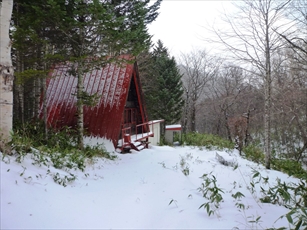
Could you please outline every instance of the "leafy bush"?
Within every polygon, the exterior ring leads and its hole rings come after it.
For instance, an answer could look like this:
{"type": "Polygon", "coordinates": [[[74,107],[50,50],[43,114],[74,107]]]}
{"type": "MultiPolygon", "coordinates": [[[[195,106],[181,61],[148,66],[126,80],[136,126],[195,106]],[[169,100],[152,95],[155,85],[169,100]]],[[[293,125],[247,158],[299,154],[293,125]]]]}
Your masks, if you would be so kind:
{"type": "Polygon", "coordinates": [[[289,223],[292,229],[306,229],[307,225],[307,194],[306,181],[301,180],[299,184],[292,183],[286,184],[284,181],[283,183],[279,180],[277,180],[277,185],[271,187],[266,191],[262,188],[262,192],[265,196],[259,200],[265,203],[279,204],[291,210],[286,214],[281,216],[280,219],[285,217],[289,223]]]}
{"type": "Polygon", "coordinates": [[[215,148],[219,149],[230,148],[228,149],[232,149],[234,148],[234,144],[233,143],[218,136],[210,134],[202,134],[194,132],[192,133],[190,133],[183,135],[183,141],[186,145],[193,146],[205,147],[209,149],[215,148]]]}
{"type": "MultiPolygon", "coordinates": [[[[289,183],[283,182],[277,178],[276,180],[277,182],[274,186],[270,186],[267,190],[261,184],[260,187],[262,196],[259,200],[263,203],[269,203],[279,205],[281,205],[290,210],[287,214],[280,216],[279,220],[280,219],[286,217],[287,220],[292,229],[306,229],[307,223],[307,193],[306,180],[302,179],[300,181],[298,184],[293,182],[289,183]]],[[[261,175],[259,171],[254,171],[253,174],[252,180],[250,183],[253,187],[258,183],[268,184],[269,178],[261,175]]],[[[281,229],[289,229],[289,228],[282,227],[281,229]]]]}
{"type": "Polygon", "coordinates": [[[203,208],[207,211],[208,216],[216,214],[219,216],[219,215],[218,211],[220,207],[220,203],[223,202],[223,198],[222,193],[225,193],[222,189],[217,186],[217,181],[215,176],[211,174],[212,172],[208,174],[203,174],[202,178],[203,182],[200,188],[198,188],[198,189],[208,201],[208,202],[202,204],[198,209],[203,208]]]}
{"type": "Polygon", "coordinates": [[[77,142],[76,132],[70,128],[65,128],[60,131],[50,129],[48,135],[48,140],[44,136],[43,124],[39,123],[32,124],[28,123],[16,130],[12,136],[11,144],[14,152],[17,156],[17,161],[21,162],[22,158],[29,153],[33,153],[33,158],[36,164],[45,164],[50,161],[52,162],[53,166],[60,169],[63,168],[77,168],[83,171],[85,167],[85,161],[87,158],[100,157],[104,157],[109,159],[113,159],[116,157],[106,151],[103,146],[85,146],[83,150],[78,149],[77,142]]]}
{"type": "Polygon", "coordinates": [[[43,124],[39,123],[28,123],[16,129],[12,136],[12,140],[10,144],[12,147],[12,152],[16,157],[17,162],[21,163],[26,155],[30,156],[32,160],[32,164],[40,166],[43,165],[48,167],[53,166],[54,168],[63,170],[63,173],[53,173],[48,169],[46,174],[50,174],[55,182],[65,187],[66,186],[77,179],[74,171],[79,170],[84,171],[87,162],[95,161],[94,157],[102,157],[114,160],[113,159],[117,156],[111,154],[106,151],[103,145],[93,146],[95,147],[85,146],[82,150],[78,149],[76,132],[73,129],[65,128],[60,131],[58,130],[49,130],[48,139],[44,136],[43,124]]]}
{"type": "Polygon", "coordinates": [[[48,148],[53,148],[57,147],[61,149],[71,148],[75,148],[75,144],[77,139],[76,131],[68,127],[64,127],[64,128],[60,130],[50,129],[48,131],[48,135],[46,138],[45,133],[44,126],[42,122],[38,121],[39,122],[28,123],[22,124],[24,125],[19,125],[14,129],[14,133],[12,137],[12,144],[15,145],[20,142],[28,143],[28,144],[35,148],[40,146],[44,146],[48,148]]]}
{"type": "Polygon", "coordinates": [[[247,159],[257,163],[264,163],[265,159],[265,156],[261,149],[255,145],[249,145],[245,147],[244,146],[243,151],[244,155],[247,159]]]}
{"type": "Polygon", "coordinates": [[[285,215],[281,216],[281,218],[286,217],[289,223],[295,230],[298,229],[306,229],[307,227],[307,209],[303,207],[298,207],[300,208],[295,208],[293,209],[285,215]]]}
{"type": "Polygon", "coordinates": [[[278,159],[274,158],[276,159],[272,159],[272,168],[276,170],[281,171],[288,174],[288,175],[307,180],[307,174],[306,170],[304,170],[301,163],[291,159],[278,159]]]}
{"type": "Polygon", "coordinates": [[[190,173],[190,167],[188,163],[187,164],[187,160],[189,160],[193,158],[192,154],[187,154],[185,157],[181,156],[179,157],[181,157],[180,164],[182,173],[186,176],[188,176],[190,173]]]}
{"type": "Polygon", "coordinates": [[[173,141],[175,142],[179,142],[177,143],[182,144],[182,140],[181,135],[177,132],[175,132],[174,134],[173,141]]]}

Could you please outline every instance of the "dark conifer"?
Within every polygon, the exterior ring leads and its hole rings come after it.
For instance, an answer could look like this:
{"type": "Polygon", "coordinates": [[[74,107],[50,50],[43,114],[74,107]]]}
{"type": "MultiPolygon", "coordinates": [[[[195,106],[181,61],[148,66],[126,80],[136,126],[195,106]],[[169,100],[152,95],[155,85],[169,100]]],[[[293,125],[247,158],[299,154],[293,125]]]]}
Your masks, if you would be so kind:
{"type": "Polygon", "coordinates": [[[183,90],[181,78],[182,77],[180,73],[175,60],[174,57],[170,57],[167,48],[163,45],[162,41],[159,40],[152,53],[153,63],[153,67],[152,71],[151,76],[155,81],[154,85],[151,89],[151,92],[147,92],[147,106],[151,115],[152,119],[164,119],[166,124],[173,124],[179,121],[181,117],[183,105],[183,90]]]}
{"type": "MultiPolygon", "coordinates": [[[[84,95],[83,86],[83,77],[85,73],[104,65],[111,61],[118,60],[118,56],[122,54],[129,54],[133,56],[137,55],[145,49],[149,47],[151,37],[148,32],[147,25],[156,19],[161,0],[157,0],[154,4],[149,5],[150,0],[123,1],[119,0],[50,0],[46,1],[40,0],[35,1],[27,0],[15,0],[15,14],[16,30],[14,35],[16,47],[26,46],[26,39],[36,38],[41,43],[47,46],[40,46],[40,50],[35,50],[34,52],[44,53],[46,47],[52,47],[52,53],[47,56],[50,58],[63,61],[70,61],[75,63],[70,71],[71,74],[78,78],[77,95],[77,110],[79,137],[79,145],[82,149],[83,131],[83,106],[84,102],[82,96],[84,95]]],[[[29,66],[28,68],[37,68],[37,62],[34,66],[29,66]]]]}

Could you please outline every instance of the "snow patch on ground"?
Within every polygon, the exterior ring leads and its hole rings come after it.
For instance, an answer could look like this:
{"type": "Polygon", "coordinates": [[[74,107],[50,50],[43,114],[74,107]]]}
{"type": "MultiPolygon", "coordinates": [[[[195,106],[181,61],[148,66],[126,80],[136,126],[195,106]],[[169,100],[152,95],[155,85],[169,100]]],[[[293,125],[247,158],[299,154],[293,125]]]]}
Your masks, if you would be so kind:
{"type": "MultiPolygon", "coordinates": [[[[276,179],[287,182],[298,182],[298,180],[280,172],[272,170],[266,170],[264,166],[251,162],[240,157],[236,150],[229,151],[208,150],[196,147],[187,147],[152,146],[140,152],[133,151],[129,154],[121,154],[115,153],[117,157],[115,161],[99,158],[88,161],[85,171],[68,171],[57,169],[49,165],[33,165],[33,158],[30,154],[25,157],[21,163],[16,162],[16,157],[0,155],[2,159],[1,164],[1,229],[149,229],[255,229],[288,227],[287,219],[277,219],[282,215],[286,214],[289,210],[282,206],[262,203],[258,200],[261,198],[260,186],[267,188],[276,184],[276,179]],[[222,189],[223,200],[215,215],[208,216],[205,209],[199,207],[207,201],[199,190],[203,181],[200,177],[205,174],[216,177],[218,187],[222,189]],[[268,184],[257,183],[253,194],[249,188],[254,171],[259,171],[263,177],[269,177],[268,184]],[[67,183],[66,187],[56,184],[53,178],[57,173],[63,177],[74,175],[77,179],[67,183]],[[245,205],[245,210],[237,208],[236,202],[232,195],[240,191],[244,196],[239,201],[245,205]],[[238,168],[221,164],[216,158],[216,153],[228,161],[236,161],[238,168]],[[183,174],[183,168],[187,170],[187,174],[183,174]],[[254,222],[260,216],[259,222],[254,222]]],[[[91,139],[87,142],[93,144],[100,140],[91,139]]]]}
{"type": "Polygon", "coordinates": [[[105,148],[107,152],[113,153],[114,151],[114,146],[111,140],[103,138],[96,137],[92,137],[93,136],[89,137],[84,137],[84,145],[94,146],[101,145],[105,147],[103,148],[105,148]]]}

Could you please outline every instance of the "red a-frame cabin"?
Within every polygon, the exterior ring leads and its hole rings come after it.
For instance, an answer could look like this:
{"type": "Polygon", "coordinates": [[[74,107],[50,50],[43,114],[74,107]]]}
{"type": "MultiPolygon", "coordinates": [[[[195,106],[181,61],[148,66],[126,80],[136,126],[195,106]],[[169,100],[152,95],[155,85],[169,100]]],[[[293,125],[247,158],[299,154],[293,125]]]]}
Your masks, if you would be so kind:
{"type": "MultiPolygon", "coordinates": [[[[148,147],[148,138],[154,136],[153,130],[150,126],[147,116],[140,81],[137,63],[129,61],[118,64],[111,63],[105,66],[86,73],[84,77],[84,90],[90,95],[96,94],[100,96],[98,102],[95,106],[84,106],[84,126],[86,134],[95,137],[100,137],[108,139],[112,141],[115,148],[119,148],[123,152],[130,149],[140,150],[145,147],[148,147]]],[[[49,125],[55,128],[60,128],[65,126],[72,127],[76,127],[77,122],[76,111],[77,111],[76,104],[77,100],[76,98],[77,78],[70,74],[70,64],[58,64],[50,73],[47,82],[46,98],[47,104],[47,120],[49,125]]],[[[126,60],[130,60],[129,55],[120,57],[126,60]]],[[[41,105],[40,114],[41,118],[43,109],[41,105]]]]}

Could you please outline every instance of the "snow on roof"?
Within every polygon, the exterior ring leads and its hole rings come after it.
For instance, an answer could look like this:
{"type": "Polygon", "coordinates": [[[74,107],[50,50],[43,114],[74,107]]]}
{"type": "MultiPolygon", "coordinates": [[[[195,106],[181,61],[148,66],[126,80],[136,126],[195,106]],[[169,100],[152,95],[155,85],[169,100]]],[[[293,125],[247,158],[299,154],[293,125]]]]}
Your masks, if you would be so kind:
{"type": "Polygon", "coordinates": [[[175,124],[173,125],[166,125],[165,128],[167,130],[181,130],[181,125],[179,124],[175,124]]]}
{"type": "Polygon", "coordinates": [[[153,124],[165,122],[164,121],[163,119],[160,120],[153,120],[148,122],[149,124],[153,124]]]}

